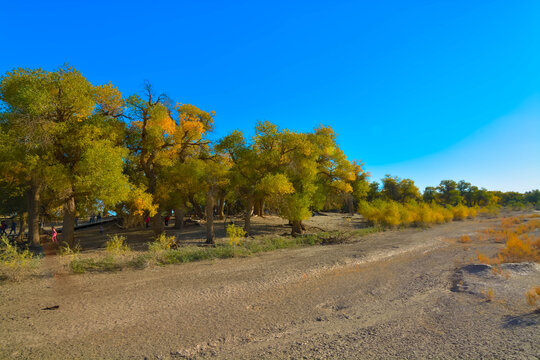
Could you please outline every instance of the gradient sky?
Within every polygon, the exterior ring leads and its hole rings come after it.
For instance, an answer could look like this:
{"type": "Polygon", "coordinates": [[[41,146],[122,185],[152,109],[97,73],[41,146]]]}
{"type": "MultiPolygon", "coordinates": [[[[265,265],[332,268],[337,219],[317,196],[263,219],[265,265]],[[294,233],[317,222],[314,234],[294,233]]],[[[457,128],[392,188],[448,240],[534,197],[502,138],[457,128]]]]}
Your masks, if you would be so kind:
{"type": "Polygon", "coordinates": [[[540,1],[307,1],[303,2],[221,1],[0,1],[0,73],[19,67],[40,67],[51,70],[66,62],[76,67],[94,84],[112,82],[126,95],[139,91],[145,79],[179,103],[189,103],[217,112],[215,139],[236,128],[251,134],[256,120],[267,120],[292,130],[308,131],[320,124],[331,125],[339,135],[339,143],[351,159],[361,159],[375,181],[387,173],[413,179],[421,189],[445,179],[465,180],[489,189],[525,191],[540,187],[540,1]]]}

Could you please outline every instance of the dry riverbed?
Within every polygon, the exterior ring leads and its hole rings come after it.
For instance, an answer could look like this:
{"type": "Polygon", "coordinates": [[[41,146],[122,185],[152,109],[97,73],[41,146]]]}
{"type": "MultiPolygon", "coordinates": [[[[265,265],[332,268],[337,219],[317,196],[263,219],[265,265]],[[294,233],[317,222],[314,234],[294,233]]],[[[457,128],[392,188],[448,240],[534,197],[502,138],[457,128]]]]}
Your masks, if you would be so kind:
{"type": "Polygon", "coordinates": [[[498,225],[499,219],[478,219],[451,223],[430,228],[383,232],[362,237],[346,244],[280,250],[251,257],[209,261],[110,273],[48,276],[15,283],[0,283],[0,358],[75,359],[171,359],[193,358],[252,359],[256,358],[291,359],[442,358],[446,359],[475,358],[540,359],[540,314],[525,302],[524,292],[534,285],[540,285],[540,270],[537,263],[505,267],[505,276],[496,275],[485,265],[472,266],[476,252],[493,255],[501,245],[481,239],[463,245],[457,241],[459,236],[498,225]]]}

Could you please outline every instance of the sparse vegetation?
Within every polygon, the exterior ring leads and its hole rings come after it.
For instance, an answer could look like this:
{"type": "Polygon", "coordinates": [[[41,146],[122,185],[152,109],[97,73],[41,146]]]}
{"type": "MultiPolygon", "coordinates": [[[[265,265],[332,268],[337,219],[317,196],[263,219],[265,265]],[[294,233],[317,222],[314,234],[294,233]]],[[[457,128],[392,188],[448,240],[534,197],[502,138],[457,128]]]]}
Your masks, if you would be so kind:
{"type": "Polygon", "coordinates": [[[114,255],[120,255],[128,253],[130,250],[129,246],[126,243],[126,237],[115,234],[115,235],[109,237],[109,239],[106,244],[106,250],[108,253],[112,253],[114,255]]]}
{"type": "Polygon", "coordinates": [[[478,260],[482,263],[494,265],[513,262],[540,262],[540,237],[531,233],[536,229],[540,228],[540,220],[529,220],[524,223],[517,217],[512,218],[506,218],[501,220],[501,225],[499,229],[488,229],[482,232],[495,242],[504,242],[505,246],[500,250],[495,257],[491,258],[483,254],[477,254],[478,260]]]}
{"type": "Polygon", "coordinates": [[[20,280],[31,273],[33,269],[35,269],[39,262],[39,259],[35,258],[31,252],[27,249],[22,250],[18,249],[16,245],[12,244],[7,237],[4,236],[0,238],[0,276],[4,277],[11,280],[20,280]]]}
{"type": "Polygon", "coordinates": [[[164,233],[161,233],[161,234],[157,236],[154,242],[148,244],[148,248],[149,252],[154,253],[160,252],[161,251],[165,251],[177,246],[175,237],[173,236],[168,236],[164,233]]]}
{"type": "MultiPolygon", "coordinates": [[[[96,255],[85,258],[73,256],[69,264],[70,270],[74,273],[119,271],[124,268],[142,269],[151,264],[162,265],[184,263],[203,260],[232,258],[233,257],[243,257],[279,249],[296,248],[304,246],[339,244],[349,241],[353,238],[384,230],[380,227],[372,227],[345,232],[341,231],[324,232],[313,234],[306,234],[297,237],[287,236],[268,236],[244,239],[245,232],[242,228],[236,227],[231,229],[228,236],[233,235],[234,240],[226,243],[219,243],[214,246],[177,246],[174,236],[159,235],[154,242],[148,244],[148,251],[135,253],[125,251],[125,238],[120,236],[113,236],[107,244],[108,248],[106,255],[96,255]],[[125,256],[115,256],[120,254],[125,256]]],[[[71,250],[63,250],[67,254],[71,252],[77,254],[71,250]]]]}
{"type": "Polygon", "coordinates": [[[534,286],[525,293],[526,300],[530,306],[536,306],[537,301],[540,300],[540,286],[534,286]]]}

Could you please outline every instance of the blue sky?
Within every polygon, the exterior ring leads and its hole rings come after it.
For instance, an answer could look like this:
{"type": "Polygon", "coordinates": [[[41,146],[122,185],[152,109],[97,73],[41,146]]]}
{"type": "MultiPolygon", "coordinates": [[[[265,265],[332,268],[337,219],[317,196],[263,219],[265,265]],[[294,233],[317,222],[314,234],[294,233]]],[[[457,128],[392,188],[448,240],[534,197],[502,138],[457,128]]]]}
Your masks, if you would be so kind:
{"type": "Polygon", "coordinates": [[[126,95],[139,91],[145,79],[178,102],[189,103],[217,112],[215,139],[234,129],[240,129],[251,135],[256,120],[268,120],[286,128],[307,131],[322,123],[333,127],[339,135],[339,143],[351,159],[361,159],[376,181],[387,173],[413,179],[421,189],[445,179],[465,180],[489,189],[526,191],[540,186],[540,1],[308,1],[304,2],[180,1],[55,1],[41,2],[0,0],[0,74],[15,67],[39,67],[53,69],[66,62],[79,69],[94,84],[112,82],[126,95]]]}

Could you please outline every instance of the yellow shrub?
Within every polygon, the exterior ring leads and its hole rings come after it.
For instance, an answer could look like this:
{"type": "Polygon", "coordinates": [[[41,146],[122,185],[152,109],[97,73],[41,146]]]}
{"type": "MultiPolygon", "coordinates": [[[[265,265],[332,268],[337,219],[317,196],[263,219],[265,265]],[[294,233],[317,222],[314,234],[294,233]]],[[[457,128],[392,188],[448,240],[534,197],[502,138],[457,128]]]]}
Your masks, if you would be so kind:
{"type": "Polygon", "coordinates": [[[240,244],[242,239],[246,235],[246,231],[241,227],[233,225],[235,224],[231,224],[227,226],[226,231],[230,241],[229,240],[230,245],[234,245],[235,246],[240,244]]]}
{"type": "Polygon", "coordinates": [[[525,296],[528,303],[532,306],[536,305],[536,302],[539,298],[540,300],[540,286],[535,286],[526,292],[525,296]]]}
{"type": "Polygon", "coordinates": [[[512,227],[517,224],[520,224],[521,220],[517,217],[512,217],[510,218],[505,218],[501,219],[501,227],[504,228],[508,228],[512,227]]]}
{"type": "Polygon", "coordinates": [[[416,222],[418,215],[419,210],[417,204],[408,204],[404,206],[399,204],[400,220],[401,224],[405,225],[409,225],[416,222]]]}
{"type": "Polygon", "coordinates": [[[463,205],[458,205],[456,206],[451,208],[454,220],[463,220],[469,217],[469,208],[463,205]]]}
{"type": "Polygon", "coordinates": [[[468,236],[470,235],[463,235],[463,237],[462,235],[458,241],[462,243],[468,243],[472,241],[470,237],[468,236]]]}
{"type": "Polygon", "coordinates": [[[116,233],[114,236],[110,237],[106,244],[106,251],[115,254],[122,254],[130,251],[130,249],[126,243],[125,244],[126,237],[124,236],[118,236],[116,233]]]}
{"type": "Polygon", "coordinates": [[[381,214],[381,223],[385,225],[393,227],[401,224],[400,208],[398,204],[394,201],[390,201],[383,204],[381,214]]]}
{"type": "Polygon", "coordinates": [[[504,262],[512,262],[535,261],[540,261],[540,257],[539,250],[538,246],[535,246],[536,242],[534,242],[526,238],[521,240],[516,233],[508,233],[505,247],[499,253],[502,258],[504,262]]]}

